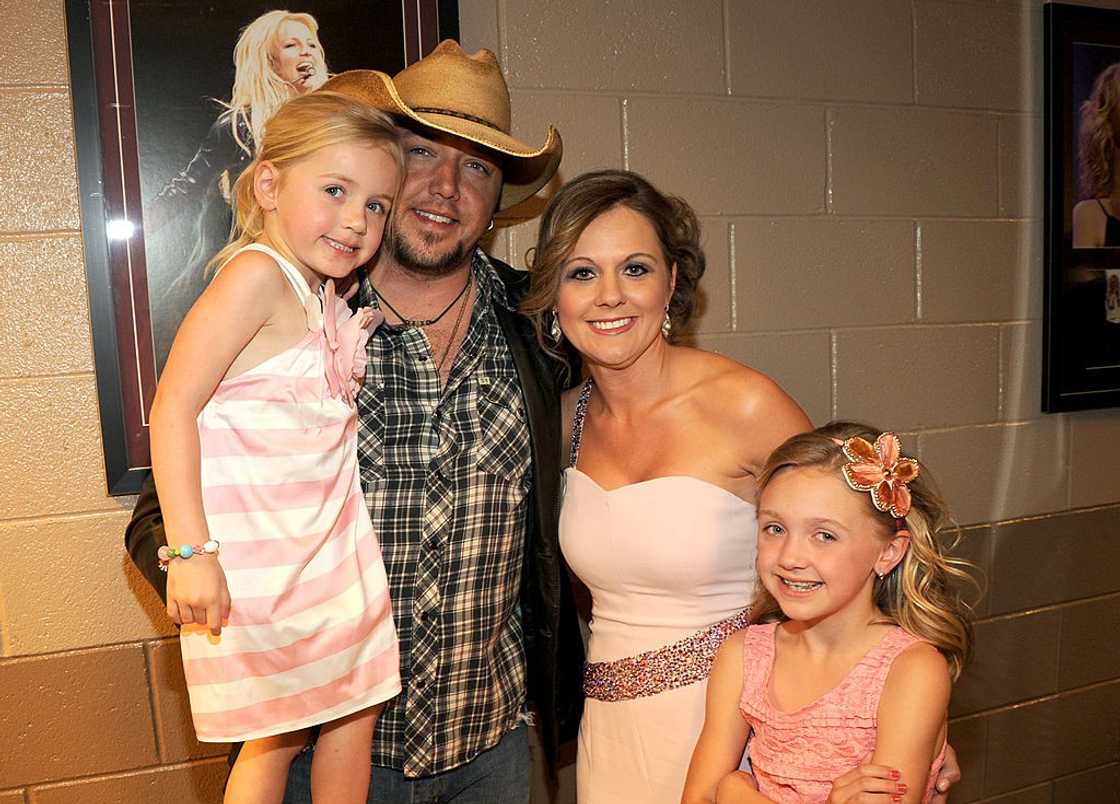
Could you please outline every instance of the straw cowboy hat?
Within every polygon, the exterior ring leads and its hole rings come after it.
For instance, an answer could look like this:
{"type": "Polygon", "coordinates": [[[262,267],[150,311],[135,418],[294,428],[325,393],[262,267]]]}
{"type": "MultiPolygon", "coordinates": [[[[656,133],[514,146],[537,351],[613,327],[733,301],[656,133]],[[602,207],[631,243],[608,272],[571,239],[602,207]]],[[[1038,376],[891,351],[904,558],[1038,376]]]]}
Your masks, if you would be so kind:
{"type": "Polygon", "coordinates": [[[543,145],[536,149],[510,136],[511,120],[509,92],[495,55],[484,48],[468,56],[456,41],[448,39],[440,43],[429,55],[405,68],[392,79],[384,72],[369,70],[347,70],[329,79],[320,89],[341,93],[393,115],[413,121],[427,128],[466,139],[500,154],[504,182],[499,208],[506,209],[531,196],[553,176],[561,160],[562,144],[558,131],[550,125],[543,145]]]}

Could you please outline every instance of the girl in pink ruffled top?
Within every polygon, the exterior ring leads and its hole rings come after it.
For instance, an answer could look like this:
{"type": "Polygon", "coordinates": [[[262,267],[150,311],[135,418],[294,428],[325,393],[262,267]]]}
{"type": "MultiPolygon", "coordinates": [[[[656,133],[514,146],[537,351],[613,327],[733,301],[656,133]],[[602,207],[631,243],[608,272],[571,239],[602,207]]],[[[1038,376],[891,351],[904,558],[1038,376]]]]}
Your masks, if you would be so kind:
{"type": "Polygon", "coordinates": [[[159,558],[168,573],[167,612],[181,627],[181,649],[196,733],[203,742],[245,741],[228,779],[225,802],[281,802],[290,762],[307,743],[310,726],[322,725],[311,773],[315,801],[366,802],[372,731],[384,703],[400,691],[399,653],[382,558],[358,480],[356,391],[365,371],[365,344],[377,320],[368,308],[352,314],[333,283],[349,279],[377,250],[403,172],[403,158],[393,123],[379,112],[342,94],[319,92],[291,100],[270,120],[256,157],[235,184],[235,239],[212,261],[220,270],[191,310],[176,337],[158,388],[151,416],[152,460],[168,541],[159,558]]]}
{"type": "Polygon", "coordinates": [[[918,461],[902,456],[898,437],[855,424],[835,423],[789,439],[770,456],[760,477],[758,581],[750,627],[730,637],[719,652],[708,685],[705,724],[692,757],[683,802],[925,802],[934,798],[934,783],[946,752],[947,712],[951,681],[957,679],[973,638],[967,607],[954,590],[966,578],[962,561],[946,557],[936,536],[948,522],[947,512],[918,461]],[[748,749],[752,771],[738,770],[744,746],[748,749]]]}

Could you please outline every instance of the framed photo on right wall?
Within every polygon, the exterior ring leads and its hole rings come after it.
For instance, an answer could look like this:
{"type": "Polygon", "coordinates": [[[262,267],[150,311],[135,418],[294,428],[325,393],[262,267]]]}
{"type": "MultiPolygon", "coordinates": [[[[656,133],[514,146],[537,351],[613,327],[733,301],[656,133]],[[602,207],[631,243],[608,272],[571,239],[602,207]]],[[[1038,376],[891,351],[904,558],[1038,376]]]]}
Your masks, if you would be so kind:
{"type": "Polygon", "coordinates": [[[1056,412],[1120,406],[1120,12],[1056,3],[1044,6],[1045,67],[1044,118],[1045,187],[1044,218],[1045,287],[1042,410],[1056,412]]]}

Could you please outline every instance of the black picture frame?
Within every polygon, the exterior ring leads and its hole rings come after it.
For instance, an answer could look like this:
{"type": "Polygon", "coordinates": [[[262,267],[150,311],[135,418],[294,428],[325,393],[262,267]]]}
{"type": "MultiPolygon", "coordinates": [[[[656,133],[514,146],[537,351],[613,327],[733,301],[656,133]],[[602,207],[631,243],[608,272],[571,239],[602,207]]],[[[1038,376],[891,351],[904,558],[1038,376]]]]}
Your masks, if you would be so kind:
{"type": "Polygon", "coordinates": [[[1044,6],[1044,251],[1045,259],[1042,386],[1042,410],[1050,413],[1120,406],[1120,208],[1113,209],[1112,197],[1120,198],[1120,192],[1104,193],[1102,172],[1112,172],[1111,161],[1093,155],[1106,153],[1091,145],[1079,148],[1079,138],[1100,132],[1102,116],[1095,114],[1098,82],[1109,91],[1115,77],[1120,93],[1120,67],[1110,72],[1110,65],[1120,64],[1120,12],[1056,3],[1044,6]],[[1081,109],[1089,102],[1086,118],[1081,109]]]}
{"type": "MultiPolygon", "coordinates": [[[[427,53],[444,38],[459,38],[458,0],[313,0],[294,4],[260,0],[67,0],[67,23],[81,215],[107,488],[110,495],[135,494],[150,468],[147,421],[158,371],[156,333],[167,339],[149,297],[149,268],[157,259],[144,246],[160,239],[144,221],[154,189],[176,177],[166,164],[185,165],[220,110],[216,103],[228,94],[234,71],[231,47],[243,27],[268,9],[285,8],[314,15],[331,72],[357,68],[379,69],[392,74],[427,53]]],[[[179,321],[194,298],[185,296],[176,300],[179,321]]]]}

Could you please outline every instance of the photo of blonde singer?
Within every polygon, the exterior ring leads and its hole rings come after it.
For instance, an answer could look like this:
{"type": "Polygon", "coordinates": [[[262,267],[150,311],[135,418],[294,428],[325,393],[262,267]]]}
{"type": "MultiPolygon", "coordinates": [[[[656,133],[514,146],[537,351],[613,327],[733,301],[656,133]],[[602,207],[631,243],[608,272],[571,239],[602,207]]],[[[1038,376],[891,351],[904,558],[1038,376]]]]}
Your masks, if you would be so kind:
{"type": "Polygon", "coordinates": [[[214,100],[221,110],[191,160],[164,185],[144,210],[145,226],[150,236],[166,228],[174,230],[177,250],[190,249],[174,258],[149,260],[154,288],[152,299],[156,309],[154,333],[159,365],[163,363],[175,333],[188,308],[210,279],[205,267],[227,240],[232,219],[232,185],[252,160],[266,124],[285,102],[319,88],[329,78],[326,57],[318,35],[319,24],[311,14],[272,9],[256,17],[241,30],[233,51],[234,79],[227,98],[214,100]],[[174,276],[162,276],[160,267],[176,271],[174,276]]]}

